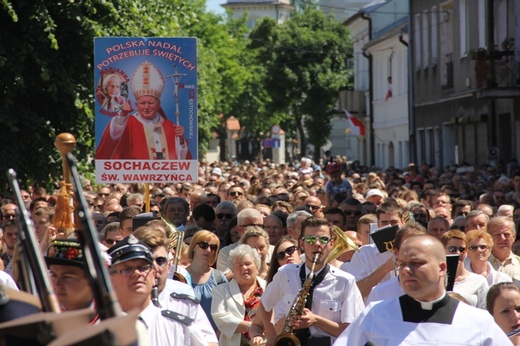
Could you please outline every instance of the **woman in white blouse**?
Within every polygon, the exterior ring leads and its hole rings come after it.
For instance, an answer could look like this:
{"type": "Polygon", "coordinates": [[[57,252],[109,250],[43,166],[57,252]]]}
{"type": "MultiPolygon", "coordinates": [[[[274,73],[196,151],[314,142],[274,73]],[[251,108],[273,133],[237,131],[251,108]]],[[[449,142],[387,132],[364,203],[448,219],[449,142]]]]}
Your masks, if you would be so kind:
{"type": "Polygon", "coordinates": [[[213,296],[211,309],[212,317],[221,333],[219,340],[219,346],[233,346],[248,345],[250,338],[248,332],[257,311],[266,284],[265,280],[261,279],[258,275],[261,260],[257,251],[248,245],[241,244],[231,251],[228,258],[231,271],[233,272],[233,278],[229,283],[225,283],[214,287],[212,292],[213,296]]]}
{"type": "Polygon", "coordinates": [[[486,309],[486,296],[489,289],[489,286],[486,279],[480,275],[468,271],[464,266],[464,261],[467,255],[467,244],[466,235],[459,230],[452,230],[443,234],[440,241],[443,243],[447,255],[459,254],[458,264],[455,275],[455,283],[453,288],[453,292],[460,294],[468,304],[482,309],[486,309]]]}
{"type": "Polygon", "coordinates": [[[488,261],[491,253],[491,250],[494,244],[492,236],[484,230],[472,230],[466,233],[468,248],[467,257],[464,262],[465,268],[469,271],[483,276],[487,279],[489,287],[501,282],[513,282],[510,276],[506,274],[495,270],[488,261]]]}

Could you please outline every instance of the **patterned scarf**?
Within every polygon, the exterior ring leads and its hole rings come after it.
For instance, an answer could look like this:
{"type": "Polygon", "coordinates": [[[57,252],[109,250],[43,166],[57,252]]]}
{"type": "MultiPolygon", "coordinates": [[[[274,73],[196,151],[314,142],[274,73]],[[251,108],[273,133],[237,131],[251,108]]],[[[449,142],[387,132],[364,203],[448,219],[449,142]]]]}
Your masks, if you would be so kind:
{"type": "MultiPolygon", "coordinates": [[[[256,287],[248,298],[244,297],[244,302],[245,312],[244,321],[252,321],[256,315],[260,303],[260,299],[263,293],[263,289],[257,285],[256,287]]],[[[241,341],[241,345],[249,345],[250,338],[247,331],[242,332],[241,341]]]]}

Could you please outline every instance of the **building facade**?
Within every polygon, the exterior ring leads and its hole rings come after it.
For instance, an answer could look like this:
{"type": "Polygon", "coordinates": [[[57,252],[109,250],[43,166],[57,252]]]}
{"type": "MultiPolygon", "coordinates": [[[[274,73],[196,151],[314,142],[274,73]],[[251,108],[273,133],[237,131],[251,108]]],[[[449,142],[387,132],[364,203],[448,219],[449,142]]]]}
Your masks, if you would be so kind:
{"type": "MultiPolygon", "coordinates": [[[[410,159],[409,144],[409,136],[410,130],[409,119],[408,76],[408,0],[391,0],[384,2],[380,1],[366,6],[344,23],[351,29],[354,53],[354,77],[355,85],[353,93],[363,92],[365,99],[366,108],[357,115],[358,119],[364,121],[367,129],[365,139],[358,139],[360,159],[361,164],[386,168],[390,166],[401,168],[407,165],[410,159]]],[[[353,107],[347,101],[347,108],[353,107]]]]}
{"type": "Polygon", "coordinates": [[[411,51],[411,67],[410,77],[413,84],[413,132],[411,137],[413,154],[417,161],[444,168],[452,164],[482,165],[487,163],[508,162],[512,159],[520,157],[520,141],[516,139],[516,134],[520,129],[519,99],[520,94],[519,57],[518,41],[513,40],[519,36],[520,2],[512,0],[461,0],[433,1],[410,1],[411,51]]]}
{"type": "Polygon", "coordinates": [[[253,29],[256,25],[257,21],[265,17],[273,18],[279,25],[289,18],[291,13],[295,8],[292,4],[292,0],[229,0],[221,6],[232,11],[232,15],[234,19],[239,18],[246,14],[248,19],[247,24],[249,29],[253,29]]]}

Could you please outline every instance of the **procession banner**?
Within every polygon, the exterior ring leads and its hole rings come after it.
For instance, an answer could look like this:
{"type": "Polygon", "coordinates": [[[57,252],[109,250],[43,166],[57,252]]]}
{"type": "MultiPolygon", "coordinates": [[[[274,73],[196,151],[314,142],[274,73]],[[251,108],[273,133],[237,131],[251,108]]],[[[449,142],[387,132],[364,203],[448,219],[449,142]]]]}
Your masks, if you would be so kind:
{"type": "Polygon", "coordinates": [[[94,46],[95,51],[94,68],[96,154],[95,159],[96,177],[97,183],[145,183],[193,182],[198,180],[197,64],[196,38],[95,37],[94,46]]]}

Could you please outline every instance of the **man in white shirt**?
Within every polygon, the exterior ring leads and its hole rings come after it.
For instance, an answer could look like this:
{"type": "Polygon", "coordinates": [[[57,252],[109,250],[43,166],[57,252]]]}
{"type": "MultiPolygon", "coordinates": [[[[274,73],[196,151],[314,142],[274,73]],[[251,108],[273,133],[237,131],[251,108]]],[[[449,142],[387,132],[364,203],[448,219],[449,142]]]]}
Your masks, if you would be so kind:
{"type": "Polygon", "coordinates": [[[267,287],[261,299],[262,306],[260,310],[266,309],[262,314],[263,322],[269,337],[274,337],[274,326],[271,322],[274,313],[274,321],[278,321],[289,313],[292,304],[307,279],[310,272],[315,254],[319,254],[314,269],[314,276],[305,308],[302,313],[296,312],[296,315],[290,317],[291,323],[302,345],[329,345],[358,315],[364,307],[361,295],[357,287],[353,276],[329,265],[325,260],[333,247],[332,226],[325,218],[310,217],[302,222],[302,233],[299,240],[300,246],[305,252],[305,264],[288,264],[279,269],[273,280],[267,287]],[[285,301],[285,305],[281,306],[278,301],[285,301]]]}
{"type": "MultiPolygon", "coordinates": [[[[386,281],[395,276],[393,253],[390,251],[380,253],[375,244],[369,244],[361,247],[359,252],[355,252],[350,262],[345,262],[341,267],[341,269],[352,274],[356,279],[358,287],[363,297],[366,298],[374,286],[382,282],[386,281]]],[[[379,228],[387,226],[400,226],[404,224],[402,208],[395,201],[389,201],[380,205],[376,212],[379,228]]]]}
{"type": "Polygon", "coordinates": [[[111,281],[119,302],[123,311],[128,312],[135,309],[139,311],[139,319],[147,329],[150,345],[207,345],[206,341],[201,339],[199,335],[190,332],[188,328],[193,321],[186,316],[167,310],[163,310],[153,305],[150,297],[155,281],[155,272],[152,255],[149,247],[142,243],[135,236],[130,235],[119,242],[108,250],[108,254],[113,258],[109,269],[111,281]]]}
{"type": "Polygon", "coordinates": [[[512,345],[506,335],[498,326],[491,315],[485,311],[460,302],[447,295],[445,288],[447,269],[444,247],[438,239],[428,235],[417,235],[409,238],[403,242],[399,253],[398,262],[400,270],[400,283],[406,294],[400,297],[370,304],[362,313],[336,341],[336,346],[365,345],[423,345],[428,344],[447,345],[512,345]]]}
{"type": "Polygon", "coordinates": [[[171,263],[168,259],[168,253],[166,247],[166,239],[164,234],[161,230],[151,227],[144,226],[139,228],[134,231],[133,235],[145,244],[151,248],[154,267],[156,271],[157,289],[156,298],[152,293],[152,302],[157,306],[163,309],[167,309],[191,318],[194,322],[187,327],[193,333],[202,333],[202,335],[209,345],[218,346],[218,340],[214,331],[204,311],[200,305],[191,286],[183,282],[167,279],[171,267],[171,263]]]}
{"type": "MultiPolygon", "coordinates": [[[[401,296],[405,293],[400,285],[398,276],[393,278],[373,287],[365,302],[367,306],[371,302],[390,299],[401,296]]],[[[398,259],[399,250],[402,243],[411,236],[427,234],[423,226],[418,223],[406,223],[396,234],[394,244],[394,256],[398,259]]]]}
{"type": "Polygon", "coordinates": [[[495,270],[508,274],[512,278],[514,282],[520,281],[520,256],[515,255],[512,251],[512,246],[516,238],[515,224],[510,218],[503,216],[499,216],[490,220],[487,226],[487,232],[492,236],[494,243],[490,256],[488,260],[495,270]]]}

